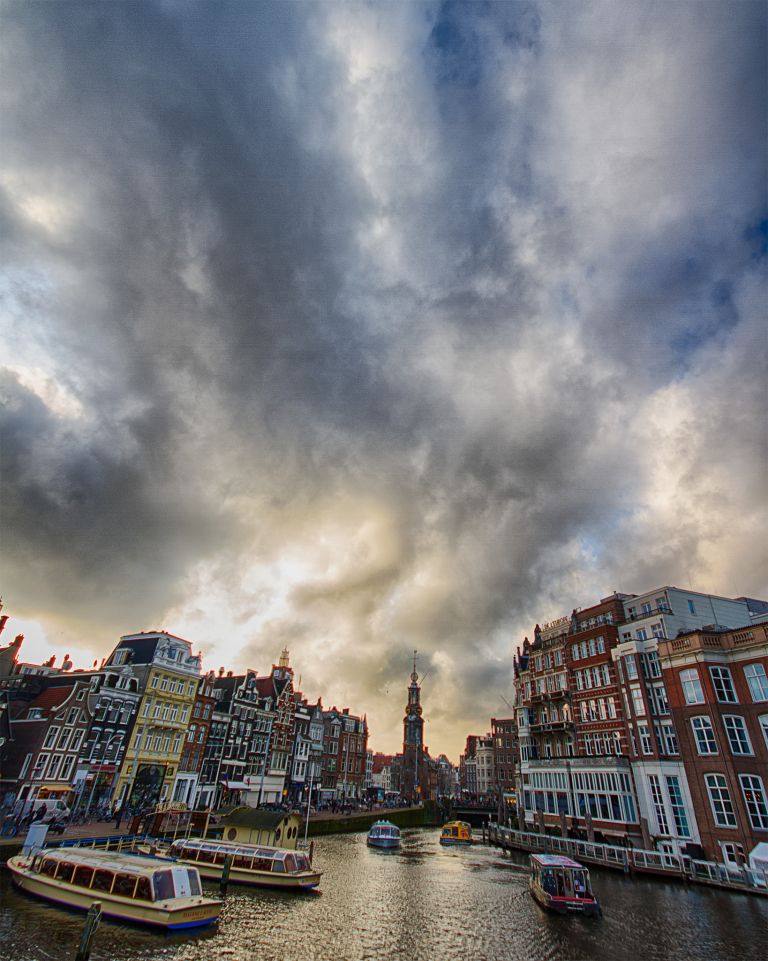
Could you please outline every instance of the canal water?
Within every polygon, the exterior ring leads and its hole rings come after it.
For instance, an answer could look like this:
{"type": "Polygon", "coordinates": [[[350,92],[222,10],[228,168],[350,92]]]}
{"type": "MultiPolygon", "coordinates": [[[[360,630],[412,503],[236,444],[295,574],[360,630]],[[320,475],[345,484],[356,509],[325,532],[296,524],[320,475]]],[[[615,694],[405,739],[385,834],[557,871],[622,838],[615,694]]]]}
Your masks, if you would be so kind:
{"type": "MultiPolygon", "coordinates": [[[[363,834],[328,837],[315,841],[315,865],[324,871],[320,892],[300,896],[231,885],[218,927],[193,935],[161,935],[104,921],[96,934],[91,961],[127,961],[131,959],[166,959],[176,961],[441,961],[715,961],[764,961],[768,926],[768,899],[705,888],[625,877],[619,873],[592,869],[593,886],[605,909],[602,920],[563,918],[543,912],[527,894],[527,857],[480,845],[462,849],[440,847],[436,830],[403,831],[403,847],[396,853],[367,848],[363,834]]],[[[0,957],[5,961],[73,961],[84,916],[65,912],[18,894],[4,871],[0,877],[0,957]]]]}

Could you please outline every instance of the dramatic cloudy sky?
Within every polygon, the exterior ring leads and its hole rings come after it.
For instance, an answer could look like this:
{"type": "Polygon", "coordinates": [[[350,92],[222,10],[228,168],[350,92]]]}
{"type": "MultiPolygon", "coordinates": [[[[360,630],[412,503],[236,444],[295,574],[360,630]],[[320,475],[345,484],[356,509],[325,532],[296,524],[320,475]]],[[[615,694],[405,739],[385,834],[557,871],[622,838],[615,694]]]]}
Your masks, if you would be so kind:
{"type": "Polygon", "coordinates": [[[420,651],[430,748],[456,757],[465,736],[509,709],[511,652],[532,626],[617,590],[642,591],[666,583],[732,595],[767,596],[766,517],[766,5],[762,2],[335,3],[183,3],[2,3],[0,80],[2,297],[0,587],[13,628],[27,632],[26,659],[69,651],[79,666],[107,653],[120,633],[164,627],[191,640],[207,666],[267,670],[285,644],[306,693],[369,715],[375,749],[398,746],[411,649],[420,651]]]}

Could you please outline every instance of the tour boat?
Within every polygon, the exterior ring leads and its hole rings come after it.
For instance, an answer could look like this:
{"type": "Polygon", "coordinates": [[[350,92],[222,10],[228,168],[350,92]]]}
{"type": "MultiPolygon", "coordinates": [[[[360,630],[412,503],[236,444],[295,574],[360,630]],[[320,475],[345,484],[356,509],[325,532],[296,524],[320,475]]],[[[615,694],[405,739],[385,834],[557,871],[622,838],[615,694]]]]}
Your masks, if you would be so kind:
{"type": "Polygon", "coordinates": [[[460,821],[452,821],[447,823],[443,826],[440,839],[440,843],[444,845],[453,845],[472,844],[472,830],[471,826],[468,822],[460,821]]]}
{"type": "Polygon", "coordinates": [[[562,914],[577,913],[599,917],[602,912],[599,904],[591,889],[589,872],[583,865],[564,856],[547,854],[531,854],[530,859],[531,870],[530,881],[530,888],[533,898],[543,907],[551,911],[562,914]]]}
{"type": "Polygon", "coordinates": [[[313,869],[309,857],[305,852],[266,846],[199,838],[182,838],[174,840],[167,850],[166,855],[174,860],[194,865],[202,877],[220,880],[227,856],[231,856],[229,881],[236,883],[295,890],[312,889],[318,886],[322,873],[313,869]]]}
{"type": "Polygon", "coordinates": [[[196,869],[153,858],[87,848],[38,849],[27,856],[15,855],[6,862],[15,884],[25,892],[69,908],[87,911],[93,902],[100,901],[103,914],[115,919],[172,930],[179,930],[205,926],[218,919],[223,902],[202,896],[200,877],[196,869]]]}
{"type": "Polygon", "coordinates": [[[386,820],[378,820],[371,827],[367,836],[367,844],[370,846],[387,849],[391,849],[399,847],[401,842],[401,833],[399,828],[392,823],[386,820]]]}

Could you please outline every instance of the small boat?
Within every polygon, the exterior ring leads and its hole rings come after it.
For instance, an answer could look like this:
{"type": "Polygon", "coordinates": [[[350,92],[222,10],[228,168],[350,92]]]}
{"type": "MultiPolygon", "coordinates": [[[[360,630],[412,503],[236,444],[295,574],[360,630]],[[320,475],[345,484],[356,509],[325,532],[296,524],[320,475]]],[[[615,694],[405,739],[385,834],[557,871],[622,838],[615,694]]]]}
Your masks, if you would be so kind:
{"type": "Polygon", "coordinates": [[[367,836],[367,843],[369,846],[387,849],[391,849],[399,847],[401,842],[401,833],[399,828],[392,823],[386,820],[378,820],[371,827],[367,836]]]}
{"type": "Polygon", "coordinates": [[[589,872],[583,865],[564,856],[545,854],[531,854],[530,859],[531,870],[530,881],[530,888],[533,898],[543,907],[551,911],[562,914],[578,913],[599,917],[602,913],[600,906],[591,889],[589,872]]]}
{"type": "Polygon", "coordinates": [[[159,854],[194,866],[203,878],[221,879],[226,858],[231,856],[229,882],[259,886],[301,890],[316,888],[323,873],[313,869],[308,855],[303,851],[201,838],[184,838],[173,841],[169,847],[159,854]]]}
{"type": "Polygon", "coordinates": [[[453,845],[472,844],[472,829],[470,823],[463,821],[451,821],[444,825],[441,832],[440,843],[444,845],[453,845]]]}
{"type": "Polygon", "coordinates": [[[64,848],[33,851],[29,856],[15,855],[6,862],[15,884],[25,892],[69,908],[87,911],[93,902],[100,902],[103,915],[120,920],[157,927],[172,931],[205,926],[219,918],[222,902],[202,896],[200,877],[196,869],[153,858],[86,848],[64,848]]]}

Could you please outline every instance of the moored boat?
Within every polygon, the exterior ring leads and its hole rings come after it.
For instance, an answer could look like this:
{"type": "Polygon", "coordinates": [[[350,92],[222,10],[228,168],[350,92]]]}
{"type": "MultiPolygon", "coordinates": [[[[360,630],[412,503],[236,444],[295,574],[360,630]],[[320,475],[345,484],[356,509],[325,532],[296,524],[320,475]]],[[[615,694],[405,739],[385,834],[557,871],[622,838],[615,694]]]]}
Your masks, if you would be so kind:
{"type": "Polygon", "coordinates": [[[19,855],[9,858],[7,865],[18,888],[30,894],[69,908],[86,911],[96,901],[100,902],[103,914],[115,919],[172,930],[180,930],[208,925],[219,917],[222,901],[202,896],[200,877],[196,869],[159,859],[86,848],[63,848],[33,851],[29,856],[19,855]]]}
{"type": "Polygon", "coordinates": [[[472,829],[470,823],[463,821],[451,821],[444,825],[441,832],[440,843],[444,845],[453,845],[472,844],[472,829]]]}
{"type": "Polygon", "coordinates": [[[579,913],[592,916],[600,916],[602,912],[599,904],[592,891],[589,872],[583,865],[564,856],[548,854],[531,854],[530,859],[531,870],[530,881],[530,888],[532,896],[542,907],[560,914],[579,913]]]}
{"type": "Polygon", "coordinates": [[[322,872],[313,869],[308,855],[303,851],[201,838],[182,838],[174,841],[167,850],[167,856],[195,867],[203,878],[221,879],[227,857],[231,858],[229,876],[229,881],[243,884],[299,890],[313,889],[318,886],[322,872]]]}
{"type": "Polygon", "coordinates": [[[386,820],[378,820],[371,827],[367,835],[367,843],[369,846],[387,849],[391,849],[399,847],[401,843],[401,833],[399,828],[392,823],[386,820]]]}

